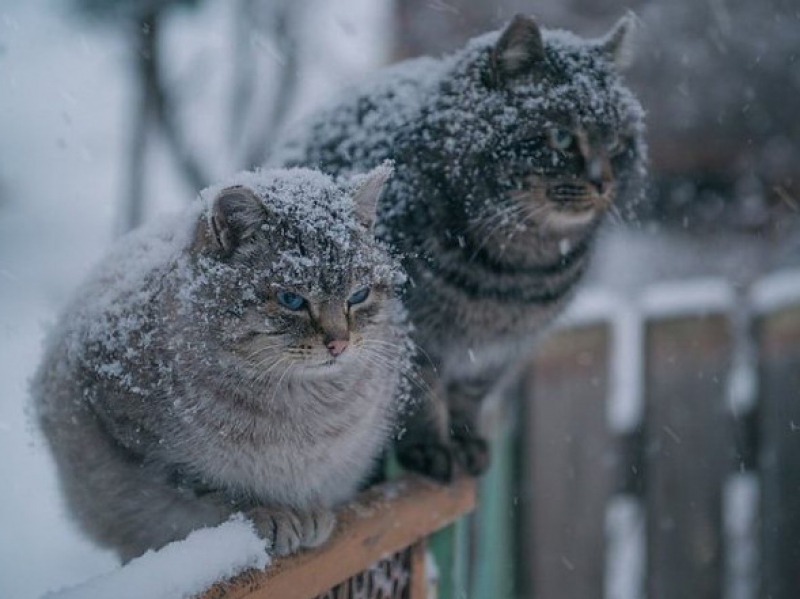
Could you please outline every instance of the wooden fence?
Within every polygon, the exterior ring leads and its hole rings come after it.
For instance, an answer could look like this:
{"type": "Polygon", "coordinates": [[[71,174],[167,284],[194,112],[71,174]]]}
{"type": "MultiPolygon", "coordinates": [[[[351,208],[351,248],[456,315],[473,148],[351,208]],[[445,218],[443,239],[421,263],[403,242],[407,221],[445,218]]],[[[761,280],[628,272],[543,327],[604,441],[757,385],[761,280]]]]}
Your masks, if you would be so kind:
{"type": "Polygon", "coordinates": [[[743,293],[723,281],[707,280],[659,285],[634,300],[588,292],[576,303],[568,327],[551,336],[538,351],[526,383],[519,490],[523,507],[508,506],[519,516],[518,586],[512,596],[546,599],[797,599],[800,595],[800,272],[774,274],[743,293]]]}

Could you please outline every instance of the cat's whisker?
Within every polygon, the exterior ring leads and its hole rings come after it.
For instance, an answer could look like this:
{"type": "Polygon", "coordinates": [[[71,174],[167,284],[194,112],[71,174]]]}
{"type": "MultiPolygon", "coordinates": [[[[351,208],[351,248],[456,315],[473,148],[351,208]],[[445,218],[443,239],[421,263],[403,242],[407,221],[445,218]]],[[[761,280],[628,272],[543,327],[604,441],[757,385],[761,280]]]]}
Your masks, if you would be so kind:
{"type": "MultiPolygon", "coordinates": [[[[362,342],[362,347],[366,349],[370,349],[375,345],[389,347],[393,349],[400,348],[400,352],[405,350],[401,344],[389,342],[388,341],[373,339],[369,339],[362,342]]],[[[425,359],[434,372],[437,372],[438,370],[433,360],[428,352],[418,345],[415,345],[413,351],[416,352],[425,359]]],[[[396,355],[392,357],[396,359],[396,355]]]]}
{"type": "Polygon", "coordinates": [[[275,384],[273,392],[271,398],[270,403],[274,402],[278,394],[281,390],[281,384],[284,378],[297,364],[290,360],[287,366],[275,384]]]}
{"type": "Polygon", "coordinates": [[[278,366],[292,360],[287,356],[282,356],[275,362],[264,371],[256,376],[253,382],[256,384],[261,384],[268,380],[272,378],[272,374],[278,367],[278,366]]]}
{"type": "MultiPolygon", "coordinates": [[[[362,343],[362,347],[369,347],[374,344],[387,346],[393,348],[400,348],[401,353],[403,350],[403,345],[399,343],[376,339],[365,339],[362,343]]],[[[418,352],[428,363],[435,372],[437,369],[433,360],[428,352],[416,343],[413,348],[413,352],[418,352]]]]}
{"type": "Polygon", "coordinates": [[[525,206],[525,204],[519,203],[514,203],[504,208],[484,219],[480,220],[474,228],[475,235],[478,235],[498,225],[502,226],[513,220],[525,206]]]}
{"type": "Polygon", "coordinates": [[[243,358],[247,361],[250,361],[263,355],[263,354],[273,350],[279,350],[285,345],[281,343],[276,343],[268,345],[264,345],[260,347],[243,358]]]}
{"type": "Polygon", "coordinates": [[[514,204],[503,208],[487,217],[481,219],[476,222],[470,224],[466,227],[465,232],[471,234],[476,237],[480,237],[484,231],[493,226],[498,222],[504,222],[513,215],[514,211],[518,208],[514,204]]]}
{"type": "MultiPolygon", "coordinates": [[[[468,261],[472,261],[477,255],[486,245],[491,240],[495,233],[501,229],[504,226],[508,224],[507,220],[503,219],[493,227],[491,229],[487,230],[482,241],[470,257],[468,261]]],[[[507,215],[509,219],[518,217],[524,214],[527,204],[519,204],[512,207],[514,209],[509,211],[507,215]]]]}
{"type": "Polygon", "coordinates": [[[365,355],[363,358],[364,363],[368,366],[381,370],[391,369],[394,362],[389,358],[375,354],[370,355],[365,355]]]}
{"type": "Polygon", "coordinates": [[[254,365],[253,369],[257,371],[256,379],[263,379],[277,364],[286,359],[287,359],[285,355],[279,353],[276,358],[279,358],[263,371],[258,372],[263,366],[269,363],[272,359],[276,357],[275,355],[270,355],[265,357],[260,361],[254,365]]]}
{"type": "Polygon", "coordinates": [[[468,229],[478,235],[494,225],[498,222],[502,222],[516,211],[516,206],[511,205],[487,217],[480,220],[472,226],[472,223],[468,229]]]}
{"type": "MultiPolygon", "coordinates": [[[[432,387],[414,370],[410,370],[404,373],[407,380],[424,394],[430,396],[433,392],[432,387]]],[[[390,368],[397,362],[395,356],[385,356],[374,352],[373,354],[364,356],[364,361],[371,365],[379,367],[390,368]]]]}
{"type": "MultiPolygon", "coordinates": [[[[552,210],[552,208],[547,202],[540,205],[521,204],[513,216],[517,217],[520,224],[526,225],[530,224],[533,218],[552,210]]],[[[500,228],[501,224],[485,234],[484,240],[470,259],[471,261],[477,254],[500,228]]],[[[501,247],[497,249],[498,255],[502,255],[506,252],[506,247],[501,247]]],[[[513,229],[507,240],[509,241],[513,239],[516,232],[513,229]]]]}
{"type": "Polygon", "coordinates": [[[511,206],[495,214],[480,221],[474,228],[475,236],[484,238],[483,240],[469,258],[468,261],[472,261],[484,246],[486,242],[496,230],[503,226],[508,224],[518,213],[520,208],[519,206],[511,206]]]}
{"type": "Polygon", "coordinates": [[[521,214],[525,223],[529,222],[531,218],[540,214],[544,212],[554,210],[552,204],[545,202],[541,204],[531,205],[526,205],[523,210],[521,214]]]}
{"type": "Polygon", "coordinates": [[[522,216],[522,220],[525,224],[529,224],[533,222],[535,218],[539,217],[544,214],[551,214],[558,210],[551,204],[545,203],[540,205],[527,207],[522,216]]]}

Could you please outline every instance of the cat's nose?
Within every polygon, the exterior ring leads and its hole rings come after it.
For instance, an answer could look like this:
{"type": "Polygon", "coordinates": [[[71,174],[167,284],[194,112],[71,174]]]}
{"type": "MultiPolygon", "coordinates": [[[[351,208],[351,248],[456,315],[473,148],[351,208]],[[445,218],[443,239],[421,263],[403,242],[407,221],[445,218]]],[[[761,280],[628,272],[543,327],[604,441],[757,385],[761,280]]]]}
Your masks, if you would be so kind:
{"type": "Polygon", "coordinates": [[[606,182],[600,178],[596,180],[590,180],[590,182],[596,191],[599,195],[603,195],[607,187],[606,182]]]}
{"type": "Polygon", "coordinates": [[[585,175],[588,182],[595,189],[598,194],[603,195],[608,189],[609,183],[607,167],[601,159],[596,157],[589,160],[586,165],[586,171],[585,175]]]}
{"type": "Polygon", "coordinates": [[[337,357],[344,352],[348,345],[348,340],[344,339],[335,339],[328,342],[326,346],[329,352],[332,356],[337,357]]]}

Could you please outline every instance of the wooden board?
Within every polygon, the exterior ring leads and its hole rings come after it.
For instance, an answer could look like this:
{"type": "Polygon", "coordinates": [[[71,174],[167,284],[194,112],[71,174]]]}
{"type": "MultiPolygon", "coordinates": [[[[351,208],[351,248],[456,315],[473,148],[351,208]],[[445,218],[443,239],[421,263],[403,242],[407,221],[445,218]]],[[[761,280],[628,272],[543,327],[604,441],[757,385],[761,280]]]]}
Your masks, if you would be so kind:
{"type": "Polygon", "coordinates": [[[761,451],[760,460],[762,510],[762,596],[774,599],[795,599],[800,597],[800,306],[792,306],[761,317],[756,328],[760,351],[759,362],[760,394],[759,402],[761,451]]]}
{"type": "MultiPolygon", "coordinates": [[[[379,559],[414,544],[475,508],[475,482],[470,479],[460,479],[448,486],[437,484],[417,476],[409,476],[379,486],[366,492],[339,512],[339,523],[331,540],[322,547],[304,552],[289,558],[277,560],[264,571],[249,571],[230,581],[216,585],[200,596],[200,599],[311,599],[367,568],[379,559]]],[[[418,564],[421,558],[418,553],[414,559],[418,564]]]]}
{"type": "Polygon", "coordinates": [[[731,342],[728,322],[723,315],[674,317],[649,322],[646,329],[646,356],[645,379],[646,398],[645,433],[648,594],[649,599],[721,599],[723,586],[722,510],[722,486],[732,467],[730,420],[726,400],[726,386],[731,342]]]}
{"type": "Polygon", "coordinates": [[[616,468],[606,414],[607,404],[610,342],[608,325],[600,324],[555,334],[542,345],[535,361],[525,427],[524,451],[529,475],[523,495],[526,518],[523,546],[528,566],[525,579],[521,582],[528,596],[544,599],[603,599],[605,552],[605,512],[609,496],[616,485],[616,468]]]}

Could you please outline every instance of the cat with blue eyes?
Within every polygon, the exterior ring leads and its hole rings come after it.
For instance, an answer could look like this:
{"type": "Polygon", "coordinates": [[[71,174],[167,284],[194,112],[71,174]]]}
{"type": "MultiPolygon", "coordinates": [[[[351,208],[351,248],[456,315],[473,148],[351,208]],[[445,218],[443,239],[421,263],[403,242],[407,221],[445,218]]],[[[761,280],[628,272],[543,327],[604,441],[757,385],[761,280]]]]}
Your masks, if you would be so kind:
{"type": "Polygon", "coordinates": [[[353,496],[371,472],[393,430],[410,358],[405,313],[395,292],[405,278],[397,261],[373,232],[376,201],[392,169],[383,165],[366,174],[338,181],[307,168],[243,173],[204,192],[205,206],[198,204],[180,216],[144,228],[124,238],[94,272],[54,328],[32,387],[36,415],[54,456],[67,505],[81,528],[97,542],[116,551],[124,561],[188,535],[194,529],[218,524],[241,511],[278,555],[324,543],[335,525],[333,507],[353,496]]]}
{"type": "Polygon", "coordinates": [[[460,470],[477,476],[490,462],[480,413],[511,385],[542,333],[567,304],[587,267],[598,231],[609,212],[623,213],[642,196],[646,150],[643,138],[643,109],[620,75],[632,56],[633,16],[623,18],[602,38],[588,41],[566,31],[541,29],[533,19],[519,15],[505,29],[476,37],[457,53],[441,59],[420,58],[387,68],[371,80],[345,92],[340,100],[312,115],[286,136],[271,159],[274,165],[303,165],[338,174],[362,170],[389,158],[395,161],[398,175],[388,183],[380,204],[376,232],[400,254],[409,278],[403,292],[417,346],[416,366],[426,383],[415,390],[415,406],[396,445],[402,465],[445,481],[460,470]]]}

